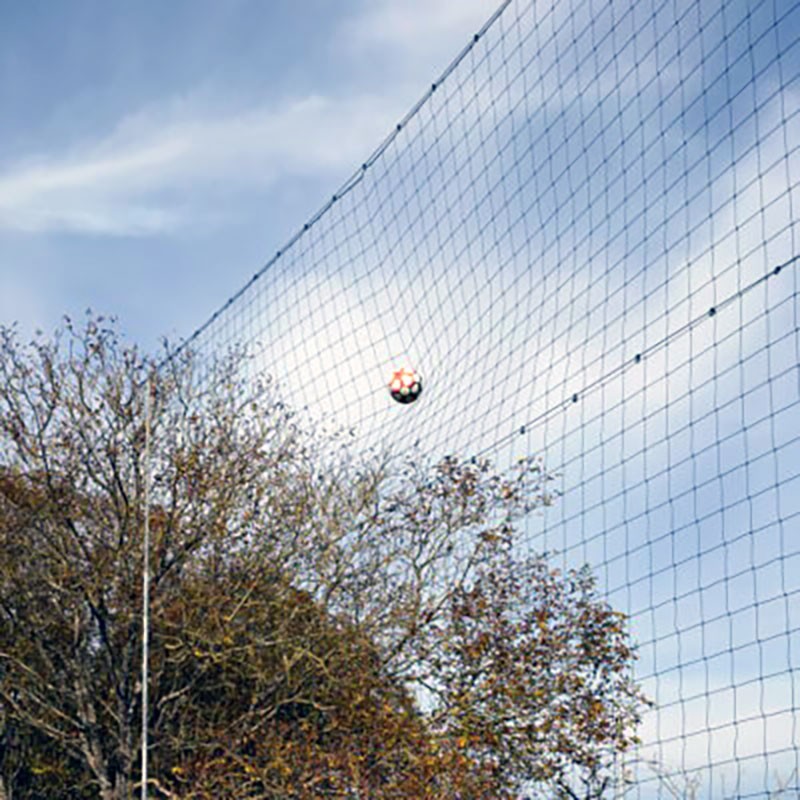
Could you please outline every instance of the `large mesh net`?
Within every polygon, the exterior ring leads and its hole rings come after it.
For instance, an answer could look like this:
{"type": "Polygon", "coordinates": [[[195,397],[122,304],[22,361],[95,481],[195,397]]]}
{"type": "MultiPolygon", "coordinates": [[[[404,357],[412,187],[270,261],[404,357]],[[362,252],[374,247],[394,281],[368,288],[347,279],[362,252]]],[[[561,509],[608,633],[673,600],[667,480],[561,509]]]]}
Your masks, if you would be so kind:
{"type": "Polygon", "coordinates": [[[800,348],[798,286],[800,243],[800,5],[776,0],[726,2],[570,0],[551,2],[506,1],[392,133],[329,201],[190,341],[200,351],[245,344],[256,357],[252,368],[272,374],[293,407],[351,430],[357,442],[401,449],[418,443],[428,453],[488,454],[501,469],[518,457],[538,453],[560,476],[561,499],[526,527],[532,549],[554,551],[568,564],[591,563],[612,605],[628,614],[640,649],[636,675],[657,705],[644,722],[640,752],[630,757],[635,796],[668,796],[667,784],[646,765],[655,760],[669,779],[708,796],[796,796],[800,763],[800,348]],[[426,383],[420,401],[403,407],[391,401],[385,381],[400,363],[419,369],[426,383]]]}

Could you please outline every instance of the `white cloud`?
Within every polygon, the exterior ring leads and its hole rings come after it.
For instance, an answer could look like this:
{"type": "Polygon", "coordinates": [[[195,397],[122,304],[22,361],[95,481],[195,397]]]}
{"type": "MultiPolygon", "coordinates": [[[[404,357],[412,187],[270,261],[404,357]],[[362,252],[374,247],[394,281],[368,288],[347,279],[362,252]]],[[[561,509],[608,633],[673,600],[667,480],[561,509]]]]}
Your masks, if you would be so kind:
{"type": "Polygon", "coordinates": [[[765,782],[776,784],[790,777],[794,768],[794,756],[789,748],[792,742],[795,723],[788,701],[797,690],[799,681],[795,675],[781,674],[736,686],[712,675],[709,683],[684,679],[678,684],[677,676],[660,677],[659,684],[663,691],[693,699],[648,713],[639,734],[644,742],[637,755],[640,760],[637,771],[640,781],[653,776],[646,765],[655,762],[680,783],[682,777],[697,776],[701,781],[702,797],[714,785],[713,796],[721,796],[723,783],[729,792],[746,793],[765,790],[765,782]],[[768,763],[769,776],[764,769],[768,763]]]}
{"type": "Polygon", "coordinates": [[[230,110],[230,103],[222,100],[214,107],[193,97],[159,98],[155,104],[132,112],[109,130],[55,152],[34,154],[18,162],[0,166],[0,228],[28,233],[69,232],[107,235],[152,235],[223,216],[219,197],[269,187],[283,177],[334,175],[334,183],[345,178],[363,161],[422,92],[414,76],[424,73],[426,81],[445,65],[498,6],[496,0],[402,0],[381,0],[371,3],[345,21],[332,41],[340,51],[369,56],[370,70],[359,68],[339,95],[310,94],[278,105],[230,110]],[[374,74],[381,74],[380,89],[368,90],[374,74]]]}
{"type": "Polygon", "coordinates": [[[109,134],[84,143],[70,152],[41,156],[0,171],[0,227],[30,232],[67,231],[101,234],[153,234],[188,223],[188,210],[200,209],[212,214],[220,194],[268,186],[281,177],[335,172],[344,177],[372,148],[389,126],[393,105],[385,98],[363,94],[343,100],[313,95],[276,108],[247,110],[225,116],[207,112],[151,110],[145,109],[123,121],[109,134]]]}
{"type": "Polygon", "coordinates": [[[347,21],[344,26],[345,32],[350,34],[353,44],[368,49],[383,48],[387,46],[407,51],[421,52],[435,49],[438,54],[447,53],[447,44],[465,44],[469,35],[478,31],[499,5],[498,0],[402,0],[380,0],[369,4],[360,14],[347,21]]]}

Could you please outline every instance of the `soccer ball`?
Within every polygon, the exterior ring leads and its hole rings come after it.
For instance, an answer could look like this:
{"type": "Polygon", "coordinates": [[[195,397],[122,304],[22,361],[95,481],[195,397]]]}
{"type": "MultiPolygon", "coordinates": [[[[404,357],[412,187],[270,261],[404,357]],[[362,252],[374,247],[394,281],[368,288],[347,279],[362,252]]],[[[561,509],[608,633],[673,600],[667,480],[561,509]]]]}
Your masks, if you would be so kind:
{"type": "Polygon", "coordinates": [[[390,393],[393,399],[400,403],[405,404],[411,403],[417,399],[421,393],[422,389],[422,381],[420,375],[414,370],[408,367],[403,367],[394,371],[389,382],[389,387],[390,393]]]}

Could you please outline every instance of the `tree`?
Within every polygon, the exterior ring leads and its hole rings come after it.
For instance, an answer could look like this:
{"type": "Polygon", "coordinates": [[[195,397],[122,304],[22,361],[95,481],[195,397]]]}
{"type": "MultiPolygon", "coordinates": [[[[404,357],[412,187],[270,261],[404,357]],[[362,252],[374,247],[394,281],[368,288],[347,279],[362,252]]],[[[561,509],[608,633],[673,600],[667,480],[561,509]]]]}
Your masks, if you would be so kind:
{"type": "MultiPolygon", "coordinates": [[[[0,414],[2,470],[0,474],[0,609],[0,690],[5,716],[49,739],[65,757],[82,763],[102,799],[129,797],[138,754],[140,710],[141,580],[144,479],[144,379],[150,367],[136,352],[121,345],[113,328],[91,317],[82,331],[69,322],[53,341],[37,341],[27,348],[20,345],[13,331],[4,328],[0,337],[0,414]]],[[[225,551],[247,546],[255,517],[282,515],[282,525],[291,525],[291,491],[280,488],[287,471],[301,469],[302,459],[286,413],[269,395],[269,387],[255,386],[261,413],[247,416],[247,394],[239,394],[233,359],[215,365],[204,389],[197,391],[189,359],[157,375],[154,435],[154,491],[152,573],[154,616],[182,592],[183,575],[197,560],[213,564],[225,551]]],[[[151,723],[156,729],[177,703],[156,697],[151,723]]]]}
{"type": "Polygon", "coordinates": [[[545,784],[559,797],[592,800],[615,788],[615,759],[640,741],[635,734],[641,710],[649,704],[633,680],[631,665],[635,655],[627,639],[623,614],[614,611],[599,597],[595,581],[587,567],[562,572],[552,568],[543,556],[516,557],[511,536],[491,541],[491,555],[479,565],[473,577],[452,592],[446,624],[432,631],[429,682],[439,701],[434,718],[436,724],[463,743],[473,761],[492,774],[496,785],[515,798],[526,787],[545,784]]]}
{"type": "Polygon", "coordinates": [[[422,719],[415,713],[410,693],[386,676],[375,648],[354,626],[330,619],[306,593],[295,590],[273,575],[238,568],[221,578],[231,590],[221,605],[207,606],[212,595],[201,581],[167,613],[165,677],[186,699],[186,705],[157,736],[162,743],[155,769],[172,777],[170,783],[182,798],[252,797],[311,799],[323,796],[400,797],[428,797],[426,785],[442,775],[422,719]]]}
{"type": "Polygon", "coordinates": [[[170,357],[160,368],[119,341],[114,325],[90,316],[82,328],[68,322],[54,338],[21,345],[13,329],[0,329],[0,799],[55,797],[130,798],[138,777],[141,704],[141,577],[145,480],[151,484],[152,635],[149,721],[153,790],[171,798],[455,797],[510,797],[527,780],[548,780],[567,791],[570,770],[580,770],[595,788],[604,781],[609,760],[631,743],[643,700],[630,677],[631,650],[622,618],[599,601],[588,572],[553,574],[544,558],[516,560],[517,521],[552,499],[544,464],[527,458],[508,476],[494,474],[488,461],[446,458],[432,465],[421,455],[401,463],[383,454],[357,454],[344,439],[300,431],[271,382],[246,380],[240,353],[206,363],[188,353],[170,357]],[[145,377],[152,379],[152,464],[144,461],[145,377]]]}

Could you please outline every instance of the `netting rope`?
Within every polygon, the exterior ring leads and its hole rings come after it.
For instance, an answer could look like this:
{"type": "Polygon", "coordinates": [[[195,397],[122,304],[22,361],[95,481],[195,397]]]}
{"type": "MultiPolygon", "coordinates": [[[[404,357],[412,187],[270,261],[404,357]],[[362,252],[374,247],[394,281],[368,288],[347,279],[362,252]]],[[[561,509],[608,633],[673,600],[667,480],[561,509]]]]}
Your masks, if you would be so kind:
{"type": "Polygon", "coordinates": [[[251,280],[184,344],[206,353],[244,344],[254,356],[253,369],[274,375],[289,402],[303,413],[352,429],[356,442],[400,449],[416,442],[429,454],[488,455],[502,468],[520,456],[538,452],[560,476],[561,499],[525,527],[531,548],[558,552],[566,564],[591,563],[612,605],[627,613],[639,645],[638,677],[657,706],[644,722],[640,752],[630,759],[636,797],[664,796],[665,789],[647,765],[654,760],[675,780],[697,776],[707,797],[796,796],[800,769],[800,536],[800,305],[798,301],[800,178],[800,4],[775,0],[609,2],[605,0],[507,0],[377,149],[251,280]],[[401,407],[389,398],[385,380],[401,356],[423,374],[426,388],[418,403],[401,407]]]}

